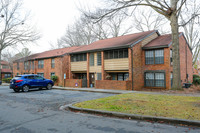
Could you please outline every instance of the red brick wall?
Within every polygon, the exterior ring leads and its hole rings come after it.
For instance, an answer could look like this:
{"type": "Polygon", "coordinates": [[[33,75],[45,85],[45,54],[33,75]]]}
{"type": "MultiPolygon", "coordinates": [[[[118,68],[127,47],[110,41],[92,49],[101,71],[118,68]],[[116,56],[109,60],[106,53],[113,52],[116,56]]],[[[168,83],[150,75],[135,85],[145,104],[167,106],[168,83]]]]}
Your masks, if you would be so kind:
{"type": "Polygon", "coordinates": [[[180,44],[180,48],[179,46],[180,52],[180,65],[181,71],[180,69],[182,83],[191,82],[192,84],[193,80],[193,76],[192,63],[192,54],[183,36],[181,36],[179,40],[180,44]],[[188,81],[187,80],[186,75],[187,73],[189,77],[188,76],[188,81]]]}
{"type": "Polygon", "coordinates": [[[74,87],[81,88],[82,86],[82,79],[66,79],[65,82],[65,86],[70,87],[74,87]],[[76,85],[77,85],[77,86],[76,87],[76,85]]]}
{"type": "Polygon", "coordinates": [[[131,90],[131,81],[123,81],[109,80],[96,80],[95,83],[96,87],[95,85],[95,88],[100,89],[106,89],[121,90],[131,90]]]}
{"type": "Polygon", "coordinates": [[[17,74],[17,73],[21,74],[28,73],[32,74],[33,73],[35,74],[40,73],[44,73],[44,78],[51,79],[51,73],[54,72],[57,77],[58,75],[58,80],[55,84],[55,85],[64,86],[64,81],[63,83],[64,77],[64,72],[66,75],[66,79],[69,79],[69,74],[70,74],[69,70],[70,68],[69,57],[70,59],[69,55],[66,55],[62,57],[58,57],[54,58],[55,60],[55,67],[53,68],[51,68],[51,60],[52,58],[43,59],[44,61],[44,67],[42,69],[38,69],[38,60],[35,60],[34,63],[35,67],[34,68],[36,69],[32,70],[33,69],[29,70],[24,70],[24,67],[23,62],[20,62],[20,68],[21,69],[17,70],[17,63],[14,63],[13,67],[14,75],[15,77],[17,74]]]}

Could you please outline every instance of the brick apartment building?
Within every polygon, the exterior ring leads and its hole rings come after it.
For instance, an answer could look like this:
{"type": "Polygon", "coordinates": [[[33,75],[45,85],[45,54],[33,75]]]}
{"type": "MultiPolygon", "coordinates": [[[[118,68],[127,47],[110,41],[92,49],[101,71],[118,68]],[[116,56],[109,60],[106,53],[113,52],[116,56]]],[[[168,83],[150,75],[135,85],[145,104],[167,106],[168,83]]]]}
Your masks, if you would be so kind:
{"type": "Polygon", "coordinates": [[[12,71],[10,67],[8,62],[4,61],[1,61],[1,79],[8,78],[12,77],[12,71]]]}
{"type": "MultiPolygon", "coordinates": [[[[67,82],[67,85],[72,86],[77,85],[78,82],[80,86],[89,87],[94,86],[95,88],[110,89],[140,90],[143,88],[149,88],[170,89],[172,82],[171,83],[173,70],[172,57],[172,48],[171,35],[161,35],[156,31],[149,31],[145,32],[121,36],[119,37],[102,40],[97,41],[91,44],[78,48],[74,50],[70,53],[71,59],[70,78],[67,82]],[[83,79],[80,81],[76,79],[83,79]]],[[[180,48],[180,59],[181,79],[182,83],[192,82],[193,73],[192,68],[192,53],[190,48],[182,32],[179,36],[180,48]]]]}
{"type": "Polygon", "coordinates": [[[48,79],[51,79],[51,76],[55,75],[58,76],[58,80],[56,84],[62,86],[64,86],[64,81],[63,83],[64,78],[64,74],[66,74],[66,78],[69,78],[69,61],[68,61],[70,57],[68,53],[73,50],[77,48],[78,47],[67,47],[69,48],[64,48],[47,51],[40,53],[34,54],[24,58],[19,59],[14,61],[13,66],[13,74],[14,76],[18,75],[27,74],[37,74],[44,77],[48,79]]]}
{"type": "MultiPolygon", "coordinates": [[[[67,48],[48,51],[30,56],[25,59],[25,58],[15,61],[14,66],[14,75],[28,73],[33,73],[38,74],[46,78],[50,78],[50,76],[56,74],[59,78],[59,85],[71,87],[92,87],[106,89],[142,90],[143,88],[150,89],[148,88],[171,89],[173,68],[172,59],[172,48],[171,35],[160,35],[159,32],[154,30],[155,31],[150,31],[138,33],[97,41],[90,44],[78,47],[67,48]],[[66,78],[64,83],[63,75],[66,74],[66,78]],[[52,68],[53,61],[56,67],[52,68]]],[[[180,48],[180,59],[181,79],[182,83],[191,82],[193,73],[192,66],[192,52],[182,32],[179,36],[180,48]]]]}

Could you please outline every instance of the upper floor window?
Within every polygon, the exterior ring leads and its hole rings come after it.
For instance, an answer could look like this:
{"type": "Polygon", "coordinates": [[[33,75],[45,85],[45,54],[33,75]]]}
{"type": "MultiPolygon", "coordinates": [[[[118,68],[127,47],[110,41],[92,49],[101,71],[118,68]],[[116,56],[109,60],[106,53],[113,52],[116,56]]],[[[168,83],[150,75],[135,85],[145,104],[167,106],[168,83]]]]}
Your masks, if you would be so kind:
{"type": "Polygon", "coordinates": [[[25,62],[24,63],[24,70],[28,70],[28,68],[29,62],[27,61],[25,62]]]}
{"type": "Polygon", "coordinates": [[[19,61],[17,64],[17,70],[19,70],[19,61]]]}
{"type": "Polygon", "coordinates": [[[71,55],[71,62],[87,61],[85,60],[87,60],[86,53],[82,54],[77,54],[71,55]]]}
{"type": "Polygon", "coordinates": [[[34,69],[34,61],[31,61],[32,69],[34,69]]]}
{"type": "Polygon", "coordinates": [[[98,52],[97,55],[97,65],[100,66],[101,64],[101,52],[98,52]]]}
{"type": "Polygon", "coordinates": [[[173,65],[173,61],[172,54],[173,56],[172,52],[172,49],[170,49],[170,64],[173,65]]]}
{"type": "Polygon", "coordinates": [[[43,68],[44,66],[44,60],[38,60],[38,68],[43,68]]]}
{"type": "Polygon", "coordinates": [[[9,66],[7,65],[2,65],[2,69],[9,69],[9,66]]]}
{"type": "Polygon", "coordinates": [[[90,66],[94,66],[94,53],[90,53],[90,61],[89,59],[90,63],[90,66]]]}
{"type": "Polygon", "coordinates": [[[55,68],[55,59],[51,59],[51,68],[55,68]]]}
{"type": "Polygon", "coordinates": [[[119,49],[117,50],[109,50],[104,52],[105,54],[105,59],[110,59],[123,58],[128,58],[128,49],[119,49]]]}
{"type": "Polygon", "coordinates": [[[156,50],[151,50],[145,51],[145,64],[164,64],[164,49],[160,49],[156,50]]]}

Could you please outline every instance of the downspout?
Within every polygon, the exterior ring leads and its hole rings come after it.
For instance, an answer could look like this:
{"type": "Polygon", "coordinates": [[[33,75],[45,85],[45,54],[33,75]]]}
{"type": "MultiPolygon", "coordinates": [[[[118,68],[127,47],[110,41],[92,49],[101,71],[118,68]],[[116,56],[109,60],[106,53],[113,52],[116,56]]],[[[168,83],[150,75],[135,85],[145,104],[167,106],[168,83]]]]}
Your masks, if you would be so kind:
{"type": "Polygon", "coordinates": [[[186,74],[187,84],[188,82],[188,78],[187,65],[187,45],[185,45],[186,55],[186,74]]]}
{"type": "Polygon", "coordinates": [[[134,89],[133,84],[134,86],[133,81],[133,48],[131,46],[131,68],[132,80],[132,92],[134,89]]]}

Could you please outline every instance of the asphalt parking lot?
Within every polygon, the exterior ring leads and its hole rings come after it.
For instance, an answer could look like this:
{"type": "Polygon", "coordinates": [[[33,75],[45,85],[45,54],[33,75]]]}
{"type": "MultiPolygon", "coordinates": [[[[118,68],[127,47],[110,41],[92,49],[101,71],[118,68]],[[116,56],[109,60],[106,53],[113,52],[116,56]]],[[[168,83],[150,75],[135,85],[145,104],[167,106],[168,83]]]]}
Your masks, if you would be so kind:
{"type": "Polygon", "coordinates": [[[195,128],[186,126],[182,126],[153,123],[141,121],[121,119],[100,116],[68,111],[59,109],[61,106],[77,102],[99,98],[114,95],[112,94],[102,93],[84,92],[78,91],[54,90],[31,91],[27,93],[15,93],[7,86],[0,86],[0,132],[3,133],[53,133],[100,133],[104,132],[113,133],[136,133],[155,132],[159,133],[176,132],[188,132],[195,133],[200,132],[200,128],[195,128]]]}

